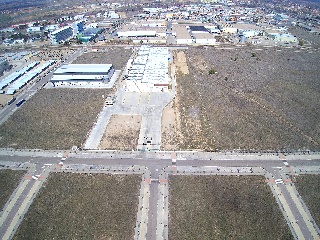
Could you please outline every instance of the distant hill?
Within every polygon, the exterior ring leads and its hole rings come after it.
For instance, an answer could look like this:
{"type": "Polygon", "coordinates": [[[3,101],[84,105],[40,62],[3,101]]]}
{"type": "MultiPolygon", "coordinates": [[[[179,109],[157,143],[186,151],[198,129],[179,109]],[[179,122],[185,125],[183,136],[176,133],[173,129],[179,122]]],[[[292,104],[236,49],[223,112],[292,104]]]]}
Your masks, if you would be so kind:
{"type": "Polygon", "coordinates": [[[292,0],[292,2],[298,3],[310,6],[311,7],[315,7],[320,8],[320,0],[292,0]]]}
{"type": "Polygon", "coordinates": [[[0,11],[7,10],[14,10],[29,7],[48,6],[53,4],[50,3],[54,1],[49,0],[35,0],[37,1],[31,0],[0,0],[0,11]]]}
{"type": "MultiPolygon", "coordinates": [[[[13,4],[18,3],[22,4],[22,5],[26,3],[26,4],[30,4],[31,2],[35,3],[35,1],[31,1],[17,0],[0,0],[0,4],[13,4]]],[[[37,0],[36,2],[41,3],[41,2],[45,2],[48,0],[37,0]]]]}

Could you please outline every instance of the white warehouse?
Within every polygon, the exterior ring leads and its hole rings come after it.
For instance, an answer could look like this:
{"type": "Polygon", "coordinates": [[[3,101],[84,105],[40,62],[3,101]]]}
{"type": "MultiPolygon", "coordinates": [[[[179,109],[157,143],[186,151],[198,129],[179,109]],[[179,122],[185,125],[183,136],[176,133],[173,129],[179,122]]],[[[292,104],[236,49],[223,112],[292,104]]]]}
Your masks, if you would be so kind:
{"type": "Polygon", "coordinates": [[[93,85],[99,87],[108,84],[115,70],[114,69],[112,64],[68,64],[62,66],[55,71],[51,80],[50,80],[53,86],[74,86],[93,85]]]}
{"type": "Polygon", "coordinates": [[[123,32],[119,32],[117,33],[118,37],[155,37],[157,33],[155,32],[157,31],[127,31],[123,32]]]}
{"type": "Polygon", "coordinates": [[[133,92],[167,92],[169,89],[170,79],[168,75],[168,62],[170,58],[169,53],[167,47],[152,47],[143,45],[140,48],[136,57],[130,62],[129,61],[128,72],[126,82],[126,91],[133,92]]]}

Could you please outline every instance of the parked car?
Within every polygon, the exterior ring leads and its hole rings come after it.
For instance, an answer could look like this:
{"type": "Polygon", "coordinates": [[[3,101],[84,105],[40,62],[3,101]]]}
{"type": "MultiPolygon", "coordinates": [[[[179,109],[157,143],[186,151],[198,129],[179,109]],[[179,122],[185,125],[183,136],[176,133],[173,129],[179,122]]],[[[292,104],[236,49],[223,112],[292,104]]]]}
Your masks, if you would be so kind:
{"type": "Polygon", "coordinates": [[[105,99],[105,104],[108,105],[113,105],[115,101],[115,97],[113,96],[107,96],[106,101],[105,99]]]}

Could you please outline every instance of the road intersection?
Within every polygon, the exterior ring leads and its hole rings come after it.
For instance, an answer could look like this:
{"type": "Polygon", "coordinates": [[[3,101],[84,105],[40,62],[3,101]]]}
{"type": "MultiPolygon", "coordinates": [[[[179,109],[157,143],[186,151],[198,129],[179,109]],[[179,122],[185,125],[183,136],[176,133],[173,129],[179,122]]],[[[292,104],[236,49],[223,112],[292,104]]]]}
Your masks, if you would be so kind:
{"type": "Polygon", "coordinates": [[[2,167],[17,168],[17,165],[21,168],[29,167],[27,176],[43,176],[43,178],[31,179],[24,178],[15,192],[10,199],[17,199],[17,194],[21,194],[20,199],[13,207],[8,203],[1,214],[1,226],[0,230],[2,239],[13,235],[18,225],[17,219],[22,218],[35,194],[41,186],[41,183],[35,184],[39,181],[44,181],[50,171],[89,172],[93,173],[100,172],[109,173],[142,174],[141,186],[135,231],[135,239],[168,239],[168,178],[169,174],[189,175],[262,175],[266,177],[266,181],[274,195],[286,219],[295,239],[317,239],[320,232],[311,215],[291,180],[292,175],[301,174],[320,173],[320,153],[306,154],[296,154],[284,155],[279,153],[257,154],[223,153],[193,152],[175,152],[176,161],[172,161],[172,152],[149,152],[87,151],[71,151],[67,157],[51,151],[49,156],[48,152],[35,152],[37,156],[31,155],[29,151],[11,151],[10,155],[1,150],[0,161],[2,167]]]}
{"type": "MultiPolygon", "coordinates": [[[[159,151],[161,140],[161,118],[162,110],[172,99],[175,93],[173,84],[173,91],[167,94],[161,93],[129,93],[118,89],[116,102],[120,103],[110,107],[105,107],[84,148],[89,150],[57,151],[0,149],[0,168],[26,169],[28,172],[10,198],[0,215],[0,239],[11,239],[32,201],[50,172],[57,171],[128,174],[138,174],[142,176],[134,239],[168,239],[168,222],[169,218],[168,201],[169,184],[168,177],[173,174],[188,175],[258,175],[264,176],[292,232],[295,239],[319,239],[320,232],[305,204],[295,188],[292,178],[298,174],[320,173],[320,152],[300,152],[287,154],[274,152],[259,152],[255,153],[235,152],[159,151]],[[142,125],[138,142],[138,151],[99,150],[98,145],[103,134],[111,114],[142,114],[142,125]],[[146,146],[146,137],[152,137],[152,150],[146,146]]],[[[42,83],[48,81],[49,75],[29,90],[35,92],[42,83]]],[[[67,61],[70,62],[82,53],[81,48],[67,61]]],[[[0,119],[0,124],[11,114],[3,112],[0,119]]],[[[174,76],[174,67],[172,67],[172,76],[174,76]]]]}

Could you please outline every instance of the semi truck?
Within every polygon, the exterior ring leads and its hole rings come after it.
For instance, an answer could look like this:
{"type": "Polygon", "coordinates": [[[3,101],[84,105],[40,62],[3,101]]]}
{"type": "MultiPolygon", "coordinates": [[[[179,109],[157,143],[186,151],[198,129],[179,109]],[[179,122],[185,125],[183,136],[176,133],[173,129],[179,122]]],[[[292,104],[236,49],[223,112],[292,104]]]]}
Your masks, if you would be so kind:
{"type": "Polygon", "coordinates": [[[27,100],[23,99],[21,100],[17,103],[16,104],[17,107],[19,107],[27,100]]]}
{"type": "Polygon", "coordinates": [[[13,98],[8,101],[7,104],[9,105],[13,103],[16,99],[14,96],[13,98]]]}

